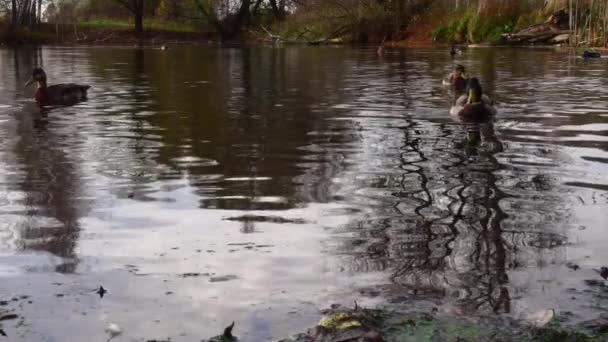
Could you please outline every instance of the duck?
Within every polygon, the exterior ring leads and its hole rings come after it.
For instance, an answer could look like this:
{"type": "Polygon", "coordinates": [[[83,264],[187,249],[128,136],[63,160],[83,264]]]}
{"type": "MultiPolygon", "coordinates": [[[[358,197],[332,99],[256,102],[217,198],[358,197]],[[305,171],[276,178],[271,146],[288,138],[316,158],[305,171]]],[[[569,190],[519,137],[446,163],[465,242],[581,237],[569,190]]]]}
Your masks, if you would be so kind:
{"type": "Polygon", "coordinates": [[[33,70],[31,78],[26,82],[25,87],[35,83],[39,84],[34,96],[34,97],[39,106],[65,105],[71,105],[86,100],[87,96],[87,92],[90,86],[70,83],[47,86],[47,76],[44,70],[38,67],[33,70]]]}
{"type": "Polygon", "coordinates": [[[452,87],[457,94],[463,93],[466,87],[468,81],[465,75],[465,67],[459,64],[456,64],[452,73],[451,73],[444,78],[442,82],[443,85],[452,87]]]}
{"type": "Polygon", "coordinates": [[[450,51],[450,55],[453,57],[457,55],[462,55],[462,50],[456,48],[454,44],[452,44],[451,47],[450,51]]]}
{"type": "Polygon", "coordinates": [[[463,123],[485,123],[490,121],[495,116],[497,112],[494,106],[493,100],[484,94],[479,79],[475,77],[473,77],[468,80],[466,91],[466,93],[458,98],[450,110],[450,115],[456,118],[463,123]]]}
{"type": "Polygon", "coordinates": [[[596,51],[594,51],[586,50],[585,52],[584,50],[582,57],[585,58],[601,58],[601,53],[596,51]]]}

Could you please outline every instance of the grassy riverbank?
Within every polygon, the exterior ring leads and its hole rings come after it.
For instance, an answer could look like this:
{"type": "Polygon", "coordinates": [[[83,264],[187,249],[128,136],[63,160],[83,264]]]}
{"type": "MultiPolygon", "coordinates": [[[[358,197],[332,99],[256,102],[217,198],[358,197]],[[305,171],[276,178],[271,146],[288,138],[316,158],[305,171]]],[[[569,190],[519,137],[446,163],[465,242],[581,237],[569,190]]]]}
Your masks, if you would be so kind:
{"type": "Polygon", "coordinates": [[[142,43],[157,44],[181,42],[192,43],[200,43],[218,39],[216,34],[205,27],[174,22],[154,21],[146,21],[144,35],[140,38],[136,37],[133,31],[132,23],[126,21],[106,19],[99,19],[73,24],[43,24],[34,29],[24,28],[18,28],[13,34],[9,34],[8,25],[0,23],[0,42],[7,44],[127,44],[142,43]]]}

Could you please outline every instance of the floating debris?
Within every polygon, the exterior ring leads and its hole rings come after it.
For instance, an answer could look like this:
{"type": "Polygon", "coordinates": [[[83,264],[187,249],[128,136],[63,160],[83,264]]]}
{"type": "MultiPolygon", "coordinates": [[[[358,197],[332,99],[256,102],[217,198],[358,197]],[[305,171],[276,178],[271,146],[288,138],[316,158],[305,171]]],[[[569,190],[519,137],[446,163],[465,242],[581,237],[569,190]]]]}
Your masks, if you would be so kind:
{"type": "Polygon", "coordinates": [[[0,314],[0,321],[10,320],[17,319],[19,316],[16,314],[0,314]]]}
{"type": "Polygon", "coordinates": [[[587,50],[585,50],[582,55],[582,57],[586,59],[593,58],[601,58],[601,53],[597,51],[587,50]]]}
{"type": "Polygon", "coordinates": [[[588,280],[584,280],[584,281],[587,286],[594,287],[604,287],[606,286],[604,282],[599,280],[591,279],[586,279],[588,280]]]}
{"type": "Polygon", "coordinates": [[[99,298],[103,298],[107,292],[107,290],[102,286],[100,286],[98,290],[95,292],[101,297],[99,298]]]}
{"type": "Polygon", "coordinates": [[[263,222],[283,224],[306,224],[308,221],[301,219],[290,219],[277,216],[272,216],[250,215],[245,215],[241,216],[224,218],[224,220],[230,221],[247,222],[263,222]]]}
{"type": "Polygon", "coordinates": [[[608,279],[608,267],[601,267],[601,269],[594,269],[594,271],[598,273],[604,280],[608,279]]]}
{"type": "Polygon", "coordinates": [[[198,273],[193,272],[189,273],[184,273],[180,275],[179,276],[179,277],[184,278],[189,278],[198,277],[207,276],[211,275],[208,273],[198,273]]]}
{"type": "Polygon", "coordinates": [[[110,338],[106,341],[109,341],[114,338],[122,334],[124,332],[123,331],[117,324],[113,323],[109,323],[105,329],[106,333],[110,334],[110,338]]]}
{"type": "Polygon", "coordinates": [[[566,267],[567,267],[575,271],[581,268],[580,267],[580,266],[574,263],[570,262],[568,262],[567,264],[566,262],[566,267]]]}
{"type": "Polygon", "coordinates": [[[217,282],[225,282],[237,279],[238,277],[235,275],[227,275],[223,276],[213,277],[210,278],[210,282],[214,283],[217,282]]]}
{"type": "Polygon", "coordinates": [[[362,309],[357,304],[355,309],[346,309],[337,305],[325,311],[326,315],[317,325],[306,334],[300,334],[293,340],[285,340],[288,341],[350,341],[373,342],[380,342],[384,341],[382,334],[382,319],[379,311],[362,309]]]}
{"type": "Polygon", "coordinates": [[[225,328],[223,334],[221,335],[216,336],[206,340],[203,340],[203,342],[233,342],[238,341],[238,338],[233,335],[232,331],[235,325],[235,322],[232,322],[232,324],[225,328]]]}
{"type": "Polygon", "coordinates": [[[600,318],[582,322],[578,324],[580,327],[595,334],[604,334],[608,332],[608,319],[600,317],[600,318]]]}
{"type": "Polygon", "coordinates": [[[530,323],[531,324],[536,327],[542,327],[546,325],[554,319],[556,314],[554,309],[546,309],[548,310],[543,310],[533,314],[527,317],[527,319],[530,323]]]}

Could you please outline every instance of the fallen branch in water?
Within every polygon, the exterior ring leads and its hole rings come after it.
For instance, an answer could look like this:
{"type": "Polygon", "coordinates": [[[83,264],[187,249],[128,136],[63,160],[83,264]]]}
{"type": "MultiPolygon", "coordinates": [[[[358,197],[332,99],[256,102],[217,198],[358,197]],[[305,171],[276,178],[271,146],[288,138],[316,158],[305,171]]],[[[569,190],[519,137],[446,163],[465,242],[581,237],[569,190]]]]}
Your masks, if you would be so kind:
{"type": "Polygon", "coordinates": [[[556,44],[568,42],[573,32],[568,29],[568,18],[564,11],[558,11],[550,16],[544,23],[532,25],[525,28],[514,33],[507,33],[502,35],[502,43],[508,44],[519,45],[546,43],[556,44]]]}
{"type": "MultiPolygon", "coordinates": [[[[261,29],[268,35],[272,42],[276,44],[280,42],[290,44],[298,44],[319,45],[324,44],[330,42],[346,32],[347,26],[343,26],[339,28],[333,32],[328,37],[316,40],[309,40],[304,37],[305,32],[299,34],[297,38],[304,38],[303,40],[299,39],[293,40],[285,38],[279,35],[273,33],[265,27],[261,25],[261,29]]],[[[311,31],[307,29],[309,33],[311,31]]]]}

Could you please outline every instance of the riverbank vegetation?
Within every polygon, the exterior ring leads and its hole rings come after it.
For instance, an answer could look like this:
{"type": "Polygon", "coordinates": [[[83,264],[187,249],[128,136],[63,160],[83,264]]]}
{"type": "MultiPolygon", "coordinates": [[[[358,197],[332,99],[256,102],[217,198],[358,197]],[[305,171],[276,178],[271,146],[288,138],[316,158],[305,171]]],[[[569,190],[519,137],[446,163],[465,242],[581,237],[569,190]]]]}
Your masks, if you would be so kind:
{"type": "Polygon", "coordinates": [[[469,43],[500,42],[507,35],[543,22],[554,13],[563,13],[566,17],[563,31],[568,34],[560,43],[568,42],[572,45],[585,46],[606,46],[608,42],[608,0],[537,0],[515,1],[485,0],[342,0],[338,1],[312,0],[133,0],[0,0],[0,39],[9,42],[112,42],[113,38],[154,39],[195,40],[198,32],[200,40],[244,41],[248,40],[301,43],[346,42],[362,43],[375,42],[406,42],[414,40],[423,43],[439,42],[446,43],[469,43]]]}
{"type": "Polygon", "coordinates": [[[568,42],[574,46],[596,46],[606,47],[608,43],[608,1],[602,0],[573,0],[519,1],[507,2],[479,1],[476,5],[463,7],[458,5],[459,0],[454,0],[453,15],[447,15],[440,19],[441,23],[437,25],[432,34],[433,40],[438,41],[461,43],[502,42],[504,37],[511,33],[530,28],[541,30],[542,25],[556,24],[548,29],[569,35],[568,39],[562,39],[560,43],[568,42]]]}

